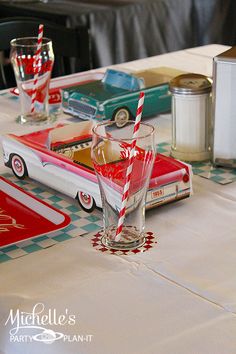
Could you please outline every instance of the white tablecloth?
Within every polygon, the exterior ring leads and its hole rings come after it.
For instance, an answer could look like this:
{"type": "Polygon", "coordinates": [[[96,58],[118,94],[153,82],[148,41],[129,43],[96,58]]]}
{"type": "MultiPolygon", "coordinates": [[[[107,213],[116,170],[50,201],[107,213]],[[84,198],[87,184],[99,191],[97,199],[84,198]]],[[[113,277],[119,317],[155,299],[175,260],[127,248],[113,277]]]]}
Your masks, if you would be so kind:
{"type": "MultiPolygon", "coordinates": [[[[194,195],[189,199],[148,211],[146,217],[146,229],[154,232],[157,237],[157,245],[148,252],[125,256],[114,256],[92,249],[89,235],[72,239],[56,245],[52,247],[0,265],[0,354],[81,354],[236,354],[236,348],[236,220],[236,183],[222,186],[194,175],[193,181],[194,195]],[[53,324],[46,327],[69,336],[66,340],[57,340],[50,344],[36,341],[23,343],[9,341],[10,324],[5,325],[10,309],[31,312],[36,303],[44,303],[46,314],[49,309],[55,309],[58,314],[73,314],[76,322],[71,325],[59,325],[53,324]],[[86,340],[78,339],[78,335],[87,335],[86,340]]],[[[125,68],[140,69],[163,65],[210,75],[212,68],[212,56],[225,50],[224,46],[207,46],[124,64],[125,68]]],[[[1,97],[0,133],[29,131],[29,129],[15,124],[13,120],[16,112],[14,105],[1,97]]],[[[164,115],[152,120],[158,125],[159,139],[163,141],[170,137],[170,115],[164,115]]],[[[1,165],[0,172],[9,171],[1,165]]]]}

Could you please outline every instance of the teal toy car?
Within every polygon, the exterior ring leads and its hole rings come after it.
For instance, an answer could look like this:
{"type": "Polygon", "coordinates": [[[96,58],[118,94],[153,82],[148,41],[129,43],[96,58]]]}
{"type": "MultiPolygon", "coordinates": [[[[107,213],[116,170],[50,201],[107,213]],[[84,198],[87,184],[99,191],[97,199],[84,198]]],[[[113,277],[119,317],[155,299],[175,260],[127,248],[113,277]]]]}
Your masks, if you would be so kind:
{"type": "Polygon", "coordinates": [[[127,121],[135,117],[140,90],[145,91],[145,99],[143,111],[143,117],[153,116],[165,112],[170,111],[171,107],[171,97],[169,91],[169,83],[170,79],[179,74],[179,71],[168,68],[157,68],[138,72],[132,74],[112,69],[107,70],[102,80],[98,80],[69,88],[62,89],[62,103],[63,111],[83,119],[110,120],[115,120],[118,127],[120,127],[126,124],[127,121]]]}

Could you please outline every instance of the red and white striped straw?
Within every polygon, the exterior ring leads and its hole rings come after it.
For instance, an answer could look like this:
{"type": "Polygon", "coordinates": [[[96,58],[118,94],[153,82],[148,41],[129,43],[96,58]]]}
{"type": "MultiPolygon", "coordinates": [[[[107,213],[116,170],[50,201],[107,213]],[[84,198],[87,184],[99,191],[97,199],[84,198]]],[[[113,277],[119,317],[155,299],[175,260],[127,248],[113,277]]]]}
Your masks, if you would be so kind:
{"type": "Polygon", "coordinates": [[[131,149],[129,159],[128,167],[126,173],[125,183],[122,197],[122,201],[116,233],[114,240],[118,242],[120,240],[123,227],[124,220],[126,211],[126,208],[129,192],[131,177],[134,161],[134,155],[139,128],[142,115],[144,100],[144,96],[145,96],[144,92],[140,92],[140,93],[137,110],[132,139],[131,149]]]}
{"type": "Polygon", "coordinates": [[[31,99],[31,112],[32,114],[35,110],[35,106],[37,90],[38,78],[40,69],[39,65],[41,49],[42,45],[43,34],[44,26],[45,25],[41,24],[39,25],[37,43],[37,47],[35,55],[35,59],[34,63],[35,69],[36,70],[34,76],[33,87],[31,99]]]}

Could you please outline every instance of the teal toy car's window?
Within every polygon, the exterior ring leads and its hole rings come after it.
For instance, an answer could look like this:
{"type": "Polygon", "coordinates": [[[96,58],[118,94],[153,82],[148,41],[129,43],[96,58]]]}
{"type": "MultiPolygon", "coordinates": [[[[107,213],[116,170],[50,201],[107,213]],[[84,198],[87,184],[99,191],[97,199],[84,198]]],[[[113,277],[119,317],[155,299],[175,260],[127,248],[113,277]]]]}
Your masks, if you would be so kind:
{"type": "Polygon", "coordinates": [[[123,89],[130,91],[135,91],[140,89],[139,84],[139,82],[137,78],[129,74],[124,72],[118,71],[112,69],[108,69],[102,81],[105,84],[115,87],[123,89]]]}

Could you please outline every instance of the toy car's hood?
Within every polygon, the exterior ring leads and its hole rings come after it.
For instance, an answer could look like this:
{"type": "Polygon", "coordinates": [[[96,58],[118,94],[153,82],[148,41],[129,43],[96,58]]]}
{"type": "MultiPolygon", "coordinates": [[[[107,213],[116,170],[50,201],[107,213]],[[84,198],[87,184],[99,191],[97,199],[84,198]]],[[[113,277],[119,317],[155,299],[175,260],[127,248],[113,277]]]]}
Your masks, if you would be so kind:
{"type": "Polygon", "coordinates": [[[100,81],[94,81],[96,82],[91,82],[87,84],[83,85],[80,86],[77,91],[72,94],[71,97],[75,99],[79,99],[82,97],[87,97],[88,99],[97,101],[102,102],[108,99],[111,99],[119,96],[124,94],[129,91],[109,85],[105,84],[100,81]]]}

